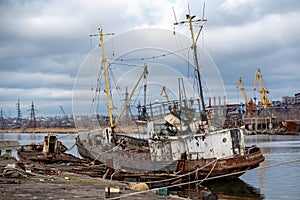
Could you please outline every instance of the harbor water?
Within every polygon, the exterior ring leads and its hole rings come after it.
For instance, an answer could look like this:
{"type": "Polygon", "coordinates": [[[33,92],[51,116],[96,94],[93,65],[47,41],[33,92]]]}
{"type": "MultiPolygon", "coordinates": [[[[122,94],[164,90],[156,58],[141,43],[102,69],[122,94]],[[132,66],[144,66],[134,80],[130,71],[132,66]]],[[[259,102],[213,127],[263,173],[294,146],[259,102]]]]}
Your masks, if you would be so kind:
{"type": "MultiPolygon", "coordinates": [[[[277,200],[285,199],[294,200],[299,199],[300,195],[300,135],[287,136],[281,135],[250,135],[245,137],[247,146],[256,145],[261,148],[265,157],[265,161],[256,169],[247,172],[238,179],[218,180],[208,182],[204,182],[200,185],[189,185],[182,188],[177,188],[170,192],[186,198],[199,199],[201,188],[206,187],[214,193],[218,195],[219,199],[279,199],[277,200]]],[[[37,134],[19,133],[4,133],[0,135],[0,140],[19,140],[19,145],[23,145],[35,143],[43,143],[44,137],[46,134],[41,133],[37,134]]],[[[79,157],[76,146],[74,146],[76,134],[58,134],[59,140],[70,149],[69,153],[79,157]]],[[[15,150],[11,153],[17,157],[15,150]]]]}
{"type": "Polygon", "coordinates": [[[264,163],[262,163],[261,168],[248,172],[239,178],[254,187],[257,188],[260,193],[264,199],[299,199],[300,197],[300,135],[294,136],[272,135],[254,135],[252,136],[247,136],[247,143],[251,145],[256,144],[261,147],[265,157],[264,163]]]}

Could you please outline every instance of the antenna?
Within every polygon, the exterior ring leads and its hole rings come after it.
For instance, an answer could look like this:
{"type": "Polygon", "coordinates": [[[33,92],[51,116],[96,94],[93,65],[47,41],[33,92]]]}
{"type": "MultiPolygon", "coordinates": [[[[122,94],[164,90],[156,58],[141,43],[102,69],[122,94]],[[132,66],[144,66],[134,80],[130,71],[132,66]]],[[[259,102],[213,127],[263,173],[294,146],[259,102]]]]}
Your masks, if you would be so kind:
{"type": "Polygon", "coordinates": [[[188,3],[187,7],[188,5],[189,17],[191,15],[190,12],[190,8],[188,3]]]}
{"type": "MultiPolygon", "coordinates": [[[[205,4],[204,2],[203,9],[202,17],[201,21],[208,21],[204,18],[205,10],[205,4]]],[[[203,25],[201,25],[196,38],[196,42],[197,42],[201,32],[203,28],[203,25]]]]}
{"type": "Polygon", "coordinates": [[[204,19],[205,9],[205,4],[204,2],[203,8],[202,19],[204,19]]]}
{"type": "MultiPolygon", "coordinates": [[[[174,7],[172,6],[174,16],[175,20],[175,21],[174,25],[177,24],[178,24],[177,17],[176,16],[174,7]]],[[[175,30],[175,25],[174,27],[173,35],[174,34],[175,35],[176,34],[175,30]]]]}
{"type": "Polygon", "coordinates": [[[175,20],[175,23],[178,23],[177,19],[173,5],[172,7],[175,20]]]}

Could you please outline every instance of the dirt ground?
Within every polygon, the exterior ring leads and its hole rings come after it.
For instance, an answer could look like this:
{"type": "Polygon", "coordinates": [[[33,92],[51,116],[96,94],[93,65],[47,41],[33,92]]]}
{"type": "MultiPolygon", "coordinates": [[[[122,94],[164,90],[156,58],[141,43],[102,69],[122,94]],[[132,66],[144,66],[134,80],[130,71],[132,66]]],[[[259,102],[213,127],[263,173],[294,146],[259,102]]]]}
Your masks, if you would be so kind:
{"type": "Polygon", "coordinates": [[[26,200],[41,199],[46,200],[50,199],[59,200],[68,200],[83,199],[87,200],[100,199],[110,199],[105,192],[105,188],[108,187],[112,188],[117,186],[120,190],[120,193],[111,193],[110,197],[119,197],[112,199],[131,200],[181,199],[176,197],[177,198],[156,195],[155,191],[139,191],[129,190],[130,186],[129,183],[125,183],[101,178],[96,178],[81,174],[61,171],[57,174],[32,173],[31,171],[24,170],[18,167],[18,162],[15,158],[8,155],[2,155],[0,158],[0,200],[26,200]]]}
{"type": "MultiPolygon", "coordinates": [[[[91,200],[96,199],[108,199],[105,193],[105,187],[110,186],[110,184],[93,181],[51,181],[24,179],[0,179],[0,199],[11,200],[44,199],[66,200],[83,199],[91,200]]],[[[130,193],[135,192],[131,190],[123,190],[121,187],[121,191],[119,195],[119,199],[126,200],[131,200],[135,199],[138,200],[163,199],[167,199],[167,197],[159,196],[153,192],[149,192],[132,196],[123,197],[130,193]]],[[[118,197],[118,195],[113,195],[110,197],[118,197]]]]}

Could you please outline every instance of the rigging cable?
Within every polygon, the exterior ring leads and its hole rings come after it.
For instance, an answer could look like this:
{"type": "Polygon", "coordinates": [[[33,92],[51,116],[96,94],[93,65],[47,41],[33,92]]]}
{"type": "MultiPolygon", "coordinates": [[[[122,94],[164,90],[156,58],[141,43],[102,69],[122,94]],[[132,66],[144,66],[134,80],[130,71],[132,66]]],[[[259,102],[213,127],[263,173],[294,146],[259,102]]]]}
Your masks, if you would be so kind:
{"type": "Polygon", "coordinates": [[[122,104],[124,104],[123,98],[120,87],[118,84],[118,82],[110,66],[109,71],[110,73],[113,80],[112,80],[115,84],[114,83],[115,87],[115,88],[118,92],[119,97],[122,104]]]}
{"type": "Polygon", "coordinates": [[[144,81],[144,82],[143,86],[141,83],[141,87],[140,85],[139,90],[135,99],[132,104],[135,105],[136,105],[136,103],[139,97],[141,92],[144,87],[145,84],[147,84],[147,77],[144,81]]]}
{"type": "Polygon", "coordinates": [[[123,66],[137,67],[143,67],[144,69],[145,64],[141,65],[133,64],[122,63],[114,62],[114,60],[111,64],[123,66]]]}
{"type": "MultiPolygon", "coordinates": [[[[99,105],[100,94],[101,88],[100,89],[101,80],[103,76],[102,70],[103,70],[102,66],[101,69],[99,71],[97,80],[97,84],[95,92],[95,96],[92,101],[93,101],[92,104],[91,109],[94,108],[93,103],[95,103],[95,99],[96,101],[96,113],[98,113],[99,105]]],[[[91,112],[89,113],[92,113],[92,109],[91,112]]]]}
{"type": "Polygon", "coordinates": [[[120,58],[114,60],[118,61],[123,61],[121,62],[128,61],[141,61],[153,59],[162,58],[167,56],[172,55],[190,48],[190,47],[191,46],[180,49],[176,51],[171,52],[158,55],[154,56],[143,57],[139,58],[124,59],[120,58]]]}

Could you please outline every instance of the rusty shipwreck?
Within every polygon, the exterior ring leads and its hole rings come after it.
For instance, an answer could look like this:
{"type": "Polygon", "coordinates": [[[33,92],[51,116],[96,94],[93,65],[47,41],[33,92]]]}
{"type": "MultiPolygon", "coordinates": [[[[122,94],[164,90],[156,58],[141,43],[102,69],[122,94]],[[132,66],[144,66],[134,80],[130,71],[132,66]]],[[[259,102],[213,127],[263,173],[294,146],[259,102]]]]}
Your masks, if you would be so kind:
{"type": "MultiPolygon", "coordinates": [[[[137,82],[131,93],[127,97],[118,116],[113,114],[114,108],[111,103],[111,90],[108,71],[111,66],[104,54],[104,45],[102,29],[99,29],[99,34],[94,34],[100,37],[100,45],[102,49],[101,72],[105,80],[104,89],[106,96],[108,116],[108,126],[80,132],[76,139],[76,144],[79,152],[82,157],[99,161],[108,166],[113,177],[124,177],[122,174],[126,174],[126,177],[139,177],[163,179],[167,176],[186,178],[192,176],[199,178],[202,177],[238,177],[248,170],[256,168],[264,161],[264,157],[260,148],[256,146],[246,147],[244,140],[244,133],[243,129],[237,128],[225,128],[216,122],[219,121],[217,108],[210,108],[205,106],[202,82],[200,78],[200,67],[197,46],[197,40],[194,35],[193,26],[194,22],[201,23],[206,21],[206,19],[197,19],[187,13],[185,21],[177,22],[173,25],[188,23],[192,34],[192,45],[188,47],[193,51],[196,91],[197,95],[193,97],[187,97],[187,95],[179,95],[179,99],[170,99],[167,92],[168,85],[161,83],[164,86],[161,93],[165,95],[166,101],[158,101],[147,103],[145,100],[143,105],[137,106],[138,114],[135,120],[135,124],[131,124],[128,126],[138,126],[144,128],[139,129],[142,136],[137,137],[137,133],[122,131],[118,128],[122,115],[129,106],[130,100],[141,80],[151,73],[151,67],[145,65],[137,82]]],[[[178,77],[179,90],[179,94],[183,94],[184,83],[184,79],[178,77]]]]}
{"type": "Polygon", "coordinates": [[[49,134],[44,137],[44,142],[41,144],[33,144],[23,145],[18,149],[17,150],[17,154],[19,158],[22,162],[28,162],[43,165],[51,164],[64,163],[83,163],[83,160],[80,159],[71,154],[65,153],[69,149],[60,141],[59,141],[56,134],[49,134]]]}

